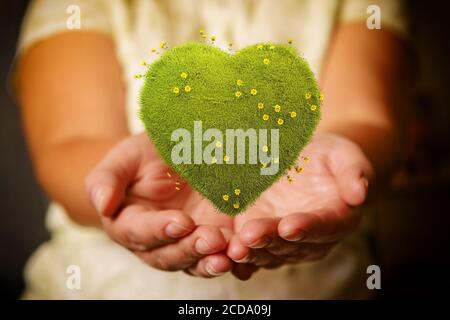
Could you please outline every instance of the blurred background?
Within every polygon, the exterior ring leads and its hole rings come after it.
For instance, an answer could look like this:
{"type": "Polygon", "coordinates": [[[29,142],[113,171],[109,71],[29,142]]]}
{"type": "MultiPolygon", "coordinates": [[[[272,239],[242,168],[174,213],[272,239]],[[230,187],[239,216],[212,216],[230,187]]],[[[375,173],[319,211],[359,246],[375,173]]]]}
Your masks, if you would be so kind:
{"type": "MultiPolygon", "coordinates": [[[[450,44],[448,40],[450,30],[445,1],[435,1],[432,6],[425,0],[408,1],[413,47],[417,60],[419,72],[417,80],[420,88],[411,109],[414,116],[407,129],[407,158],[393,178],[390,186],[380,201],[373,205],[377,213],[377,230],[371,244],[382,269],[382,290],[378,290],[378,298],[433,298],[449,296],[450,280],[447,270],[450,260],[450,104],[450,44]]],[[[34,179],[20,124],[19,110],[8,91],[7,80],[13,59],[21,21],[28,2],[24,0],[0,1],[0,191],[0,298],[17,299],[23,289],[23,267],[27,259],[40,243],[49,237],[43,224],[48,201],[34,179]]]]}

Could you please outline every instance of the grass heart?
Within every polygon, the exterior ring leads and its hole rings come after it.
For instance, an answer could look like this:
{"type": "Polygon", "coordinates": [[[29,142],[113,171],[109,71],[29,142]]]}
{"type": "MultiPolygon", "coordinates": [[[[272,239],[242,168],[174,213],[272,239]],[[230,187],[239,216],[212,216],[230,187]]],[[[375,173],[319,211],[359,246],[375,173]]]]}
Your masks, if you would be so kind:
{"type": "Polygon", "coordinates": [[[293,47],[287,45],[259,44],[247,47],[234,54],[230,54],[206,43],[189,43],[168,50],[157,60],[148,67],[140,96],[140,116],[153,143],[164,160],[171,167],[197,191],[210,200],[218,210],[230,215],[235,215],[243,211],[294,165],[301,151],[309,141],[319,121],[321,97],[319,87],[306,61],[299,56],[293,47]]]}

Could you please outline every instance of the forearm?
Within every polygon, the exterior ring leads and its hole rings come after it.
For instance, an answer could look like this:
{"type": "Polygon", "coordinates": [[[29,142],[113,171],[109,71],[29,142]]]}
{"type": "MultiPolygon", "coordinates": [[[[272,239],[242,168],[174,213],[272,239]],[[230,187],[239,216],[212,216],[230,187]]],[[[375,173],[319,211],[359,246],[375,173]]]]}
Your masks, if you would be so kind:
{"type": "Polygon", "coordinates": [[[39,182],[50,198],[62,205],[73,221],[80,224],[98,226],[100,225],[100,220],[92,205],[89,203],[89,199],[85,189],[85,177],[104,156],[120,139],[120,137],[107,139],[80,139],[64,142],[54,146],[43,153],[34,161],[36,174],[39,182]]]}
{"type": "Polygon", "coordinates": [[[359,144],[373,164],[377,176],[386,177],[390,171],[400,155],[401,135],[405,114],[405,105],[409,103],[408,96],[409,89],[406,72],[407,70],[406,51],[401,42],[392,34],[387,31],[369,31],[364,24],[354,24],[338,27],[330,48],[326,63],[321,78],[321,84],[325,97],[322,113],[322,119],[318,132],[331,132],[343,135],[359,144]]]}
{"type": "Polygon", "coordinates": [[[24,131],[36,174],[41,185],[52,199],[62,204],[75,222],[86,224],[98,224],[99,221],[93,207],[89,204],[84,185],[84,180],[88,172],[101,160],[108,150],[120,140],[128,135],[125,107],[125,90],[120,67],[114,52],[114,45],[111,38],[102,34],[86,32],[69,32],[54,36],[39,43],[27,51],[19,61],[18,72],[18,87],[24,131]]]}

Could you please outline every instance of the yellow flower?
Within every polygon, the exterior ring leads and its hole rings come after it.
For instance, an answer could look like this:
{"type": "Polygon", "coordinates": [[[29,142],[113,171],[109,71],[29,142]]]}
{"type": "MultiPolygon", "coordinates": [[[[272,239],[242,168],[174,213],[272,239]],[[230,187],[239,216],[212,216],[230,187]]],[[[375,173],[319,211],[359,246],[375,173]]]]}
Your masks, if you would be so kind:
{"type": "Polygon", "coordinates": [[[180,76],[182,79],[186,79],[188,76],[189,75],[185,72],[182,72],[180,75],[180,76]]]}
{"type": "Polygon", "coordinates": [[[322,101],[324,100],[324,94],[320,94],[319,96],[319,100],[322,101]]]}
{"type": "Polygon", "coordinates": [[[199,32],[201,35],[205,33],[206,32],[202,29],[200,29],[199,32]]]}
{"type": "Polygon", "coordinates": [[[147,63],[144,59],[141,63],[142,66],[146,66],[147,64],[147,63]]]}
{"type": "Polygon", "coordinates": [[[160,48],[162,49],[166,48],[167,44],[164,40],[162,43],[161,41],[160,48]]]}
{"type": "Polygon", "coordinates": [[[263,162],[261,164],[261,168],[266,168],[267,167],[267,163],[263,162]]]}
{"type": "Polygon", "coordinates": [[[269,115],[265,114],[263,116],[263,120],[266,121],[269,119],[269,115]]]}
{"type": "Polygon", "coordinates": [[[297,115],[298,114],[294,111],[290,112],[290,114],[291,118],[295,118],[297,115]]]}
{"type": "Polygon", "coordinates": [[[304,169],[305,168],[301,167],[296,166],[295,169],[296,172],[300,174],[301,173],[303,173],[304,169]]]}
{"type": "Polygon", "coordinates": [[[250,95],[254,95],[253,96],[257,94],[257,90],[253,88],[254,89],[251,89],[250,93],[252,94],[250,95]]]}
{"type": "Polygon", "coordinates": [[[207,39],[207,35],[205,34],[201,34],[201,38],[205,39],[206,37],[207,39]]]}
{"type": "Polygon", "coordinates": [[[311,105],[310,109],[312,110],[310,111],[314,111],[318,108],[317,107],[316,105],[311,105]]]}
{"type": "Polygon", "coordinates": [[[240,207],[239,202],[235,202],[233,205],[234,208],[237,209],[240,207]]]}
{"type": "Polygon", "coordinates": [[[211,41],[215,42],[214,41],[216,40],[216,36],[211,36],[211,41]]]}
{"type": "Polygon", "coordinates": [[[264,64],[267,65],[271,62],[270,61],[268,58],[265,58],[263,61],[264,64]]]}
{"type": "Polygon", "coordinates": [[[186,85],[184,89],[185,91],[186,92],[191,92],[192,88],[188,85],[187,86],[186,85]]]}
{"type": "Polygon", "coordinates": [[[238,86],[242,86],[244,82],[242,81],[244,80],[238,79],[236,82],[236,83],[238,86]]]}
{"type": "Polygon", "coordinates": [[[278,125],[282,125],[284,122],[284,120],[280,118],[277,120],[278,125]]]}
{"type": "Polygon", "coordinates": [[[281,106],[279,105],[275,105],[274,108],[275,113],[276,112],[280,112],[281,110],[281,106]]]}
{"type": "Polygon", "coordinates": [[[303,157],[304,162],[307,162],[311,159],[307,156],[303,157]]]}
{"type": "Polygon", "coordinates": [[[224,161],[227,162],[229,161],[229,156],[225,155],[224,157],[224,161]]]}
{"type": "Polygon", "coordinates": [[[263,49],[263,45],[261,44],[259,45],[257,45],[257,49],[263,49]]]}
{"type": "Polygon", "coordinates": [[[268,146],[266,145],[264,145],[262,149],[264,153],[265,152],[268,152],[268,146]]]}
{"type": "Polygon", "coordinates": [[[215,145],[217,148],[221,148],[222,146],[222,142],[221,141],[217,141],[215,145]]]}
{"type": "Polygon", "coordinates": [[[235,95],[238,99],[242,94],[240,91],[236,91],[235,94],[235,95]]]}
{"type": "Polygon", "coordinates": [[[292,183],[293,180],[291,176],[288,175],[287,178],[288,182],[291,183],[292,183]]]}
{"type": "Polygon", "coordinates": [[[241,192],[241,190],[240,189],[236,189],[235,188],[234,193],[239,196],[241,192]]]}
{"type": "Polygon", "coordinates": [[[305,99],[307,99],[307,100],[311,98],[311,94],[310,93],[306,93],[305,95],[305,99]]]}
{"type": "Polygon", "coordinates": [[[293,42],[293,40],[292,39],[288,39],[288,44],[292,44],[293,42]]]}
{"type": "Polygon", "coordinates": [[[172,91],[174,94],[178,94],[180,90],[179,89],[178,87],[173,87],[172,91]]]}
{"type": "Polygon", "coordinates": [[[151,53],[155,53],[156,51],[155,47],[154,49],[153,47],[151,50],[151,53]]]}
{"type": "Polygon", "coordinates": [[[260,109],[263,109],[264,107],[264,103],[260,102],[259,102],[257,106],[259,110],[260,109]]]}
{"type": "Polygon", "coordinates": [[[224,194],[223,196],[223,200],[226,201],[230,200],[229,199],[229,195],[228,194],[224,194]]]}

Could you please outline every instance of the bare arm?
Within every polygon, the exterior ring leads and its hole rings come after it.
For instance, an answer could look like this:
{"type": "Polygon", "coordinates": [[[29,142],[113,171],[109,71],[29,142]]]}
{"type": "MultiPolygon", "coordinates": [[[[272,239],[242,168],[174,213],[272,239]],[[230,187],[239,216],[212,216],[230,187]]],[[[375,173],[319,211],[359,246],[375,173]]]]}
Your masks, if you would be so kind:
{"type": "Polygon", "coordinates": [[[108,150],[120,140],[128,135],[124,105],[124,86],[122,82],[120,66],[115,56],[112,40],[105,35],[85,32],[77,32],[58,35],[43,41],[34,46],[20,59],[18,77],[19,95],[25,134],[28,142],[38,180],[50,197],[63,205],[74,221],[83,224],[98,224],[100,220],[88,200],[84,186],[84,181],[87,174],[103,157],[108,150]]]}
{"type": "Polygon", "coordinates": [[[405,72],[407,52],[397,38],[387,31],[369,31],[363,23],[338,26],[329,48],[327,59],[321,79],[321,84],[325,97],[320,126],[314,138],[304,151],[314,157],[300,178],[271,189],[271,197],[276,197],[277,191],[283,200],[269,207],[283,206],[284,212],[276,215],[272,212],[263,213],[264,207],[236,218],[242,226],[237,235],[230,240],[228,255],[235,261],[251,261],[260,266],[272,267],[287,263],[322,259],[336,243],[348,235],[357,227],[361,217],[361,211],[352,209],[365,201],[367,196],[367,180],[371,178],[374,170],[378,177],[387,177],[390,170],[397,160],[402,122],[398,115],[405,116],[402,106],[408,103],[408,89],[405,72]]]}
{"type": "Polygon", "coordinates": [[[227,243],[219,226],[206,225],[200,218],[195,222],[187,213],[180,210],[156,210],[154,204],[141,201],[146,197],[167,196],[170,192],[155,192],[168,185],[165,166],[156,155],[147,136],[143,134],[129,137],[124,106],[124,89],[120,68],[115,56],[113,44],[110,38],[100,34],[80,32],[62,34],[41,42],[33,48],[21,59],[19,69],[19,88],[24,126],[39,181],[51,198],[62,204],[75,222],[88,225],[99,225],[101,221],[105,231],[114,240],[135,253],[147,264],[163,270],[185,270],[194,275],[205,277],[217,276],[231,269],[232,263],[223,252],[227,243]],[[113,210],[117,214],[113,218],[105,217],[101,220],[88,199],[93,198],[98,211],[116,205],[113,210]],[[139,162],[143,153],[155,164],[141,176],[133,174],[140,169],[139,162]],[[104,166],[97,169],[88,181],[104,183],[103,188],[90,187],[90,196],[86,193],[85,184],[86,177],[99,163],[104,166]],[[125,195],[123,191],[133,184],[135,189],[144,184],[144,196],[138,197],[131,192],[125,195]],[[158,169],[162,169],[166,180],[155,178],[159,173],[158,169]],[[113,175],[106,172],[105,166],[115,168],[113,175]],[[128,196],[128,203],[124,206],[123,199],[128,196]],[[120,182],[122,188],[115,188],[120,182]],[[113,197],[116,201],[107,203],[113,197]]]}
{"type": "Polygon", "coordinates": [[[370,30],[363,24],[356,23],[339,26],[335,32],[321,77],[321,85],[325,95],[324,105],[322,109],[323,117],[318,132],[329,132],[343,135],[357,143],[364,151],[374,166],[377,175],[383,176],[387,173],[398,158],[401,128],[405,117],[405,107],[410,101],[408,100],[410,87],[407,80],[408,55],[403,44],[390,31],[380,30],[370,30]]]}

